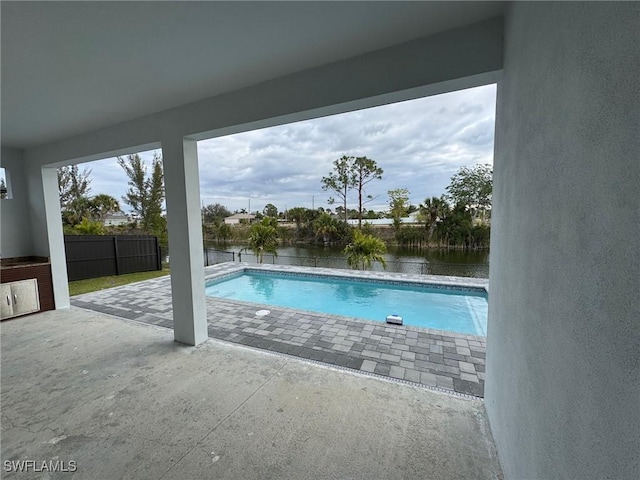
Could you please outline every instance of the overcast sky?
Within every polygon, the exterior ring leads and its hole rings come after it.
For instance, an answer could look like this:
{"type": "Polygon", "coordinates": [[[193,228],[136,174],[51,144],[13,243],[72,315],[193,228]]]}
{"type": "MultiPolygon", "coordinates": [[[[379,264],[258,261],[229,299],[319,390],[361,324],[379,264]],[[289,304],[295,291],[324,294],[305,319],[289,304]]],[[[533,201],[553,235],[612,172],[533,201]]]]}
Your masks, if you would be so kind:
{"type": "MultiPolygon", "coordinates": [[[[266,204],[273,203],[279,211],[296,206],[334,208],[326,203],[331,193],[322,191],[321,179],[332,171],[332,162],[344,155],[366,156],[374,160],[384,171],[382,179],[370,182],[366,193],[376,198],[365,208],[386,211],[388,200],[387,190],[409,188],[411,203],[417,205],[426,198],[443,194],[452,176],[460,167],[493,162],[495,110],[495,85],[482,87],[317,119],[202,141],[198,143],[201,197],[203,204],[221,203],[232,211],[241,209],[262,210],[266,204]]],[[[92,169],[91,195],[107,193],[120,200],[127,188],[127,177],[113,158],[85,165],[92,169]]],[[[357,200],[355,192],[348,206],[355,209],[357,200]]],[[[152,151],[140,155],[151,162],[152,151]]]]}

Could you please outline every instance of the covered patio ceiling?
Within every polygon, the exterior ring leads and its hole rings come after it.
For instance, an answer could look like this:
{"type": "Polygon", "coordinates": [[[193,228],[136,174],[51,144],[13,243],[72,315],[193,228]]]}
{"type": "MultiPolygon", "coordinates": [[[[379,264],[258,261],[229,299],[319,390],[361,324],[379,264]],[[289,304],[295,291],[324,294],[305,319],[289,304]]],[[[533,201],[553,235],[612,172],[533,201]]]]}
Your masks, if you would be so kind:
{"type": "Polygon", "coordinates": [[[1,3],[2,103],[2,146],[25,148],[52,142],[246,87],[290,74],[487,19],[502,14],[505,2],[5,2],[1,3]]]}

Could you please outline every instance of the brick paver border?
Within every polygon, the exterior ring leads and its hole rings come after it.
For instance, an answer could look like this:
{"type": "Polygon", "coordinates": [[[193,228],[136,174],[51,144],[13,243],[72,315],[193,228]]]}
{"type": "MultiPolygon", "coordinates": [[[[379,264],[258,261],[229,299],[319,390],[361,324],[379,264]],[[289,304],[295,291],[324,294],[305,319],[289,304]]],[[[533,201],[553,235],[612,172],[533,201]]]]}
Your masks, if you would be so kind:
{"type": "MultiPolygon", "coordinates": [[[[423,385],[479,397],[484,396],[486,338],[408,326],[400,326],[360,319],[224,299],[206,297],[209,336],[217,339],[299,357],[423,385]],[[255,313],[262,309],[270,310],[268,315],[260,316],[255,313]]],[[[75,306],[155,325],[173,328],[170,277],[162,277],[142,282],[73,297],[71,303],[75,306]]],[[[388,273],[384,272],[356,272],[332,269],[246,264],[229,262],[205,268],[208,280],[250,269],[298,273],[328,274],[335,276],[421,283],[435,283],[453,288],[482,288],[488,290],[488,280],[388,273]]]]}

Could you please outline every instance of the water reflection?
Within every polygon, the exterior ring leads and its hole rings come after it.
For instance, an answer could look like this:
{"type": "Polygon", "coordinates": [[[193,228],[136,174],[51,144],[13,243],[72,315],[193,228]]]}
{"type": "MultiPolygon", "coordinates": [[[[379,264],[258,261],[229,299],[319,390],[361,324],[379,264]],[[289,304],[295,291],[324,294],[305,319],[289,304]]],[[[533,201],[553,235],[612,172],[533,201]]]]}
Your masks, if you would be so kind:
{"type": "Polygon", "coordinates": [[[336,299],[347,302],[350,301],[358,303],[362,303],[362,301],[368,301],[373,298],[377,297],[379,293],[377,289],[372,289],[370,284],[348,284],[339,282],[333,285],[333,289],[336,299]]]}
{"type": "Polygon", "coordinates": [[[274,281],[272,278],[257,276],[253,276],[249,278],[251,286],[253,287],[254,291],[260,294],[264,299],[271,300],[274,294],[274,281]]]}
{"type": "MultiPolygon", "coordinates": [[[[387,267],[386,271],[411,274],[426,274],[488,278],[489,272],[489,250],[474,251],[454,250],[425,250],[402,247],[389,247],[385,257],[387,261],[387,267]]],[[[278,247],[278,257],[265,255],[264,263],[272,264],[349,269],[341,247],[330,246],[297,245],[278,247]]],[[[223,249],[228,252],[235,252],[235,261],[238,261],[238,252],[244,247],[240,245],[231,245],[219,246],[211,245],[210,248],[223,249]]],[[[221,261],[232,261],[233,255],[229,254],[216,254],[217,263],[221,261]]],[[[244,252],[241,261],[255,263],[255,256],[244,252]]],[[[378,271],[384,270],[380,264],[374,264],[371,270],[378,271]]]]}

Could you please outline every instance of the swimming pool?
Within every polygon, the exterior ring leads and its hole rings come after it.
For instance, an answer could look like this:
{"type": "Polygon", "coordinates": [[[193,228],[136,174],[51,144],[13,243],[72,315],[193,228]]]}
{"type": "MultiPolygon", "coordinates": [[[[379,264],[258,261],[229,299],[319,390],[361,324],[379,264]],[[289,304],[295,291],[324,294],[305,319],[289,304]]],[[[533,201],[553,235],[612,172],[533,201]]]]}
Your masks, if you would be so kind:
{"type": "Polygon", "coordinates": [[[485,336],[488,304],[486,291],[480,288],[451,287],[436,285],[356,279],[333,276],[265,272],[248,269],[241,273],[207,282],[206,294],[210,296],[332,314],[384,322],[388,315],[402,315],[404,325],[430,328],[466,334],[485,336]]]}

